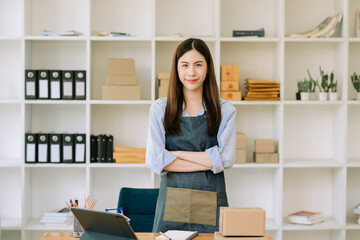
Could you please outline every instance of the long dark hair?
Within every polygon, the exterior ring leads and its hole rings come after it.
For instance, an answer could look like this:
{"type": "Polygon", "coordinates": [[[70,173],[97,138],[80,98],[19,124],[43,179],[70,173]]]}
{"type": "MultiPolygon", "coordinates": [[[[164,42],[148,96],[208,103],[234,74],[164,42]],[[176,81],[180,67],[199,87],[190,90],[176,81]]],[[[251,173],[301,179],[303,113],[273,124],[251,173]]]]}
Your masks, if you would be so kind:
{"type": "Polygon", "coordinates": [[[187,52],[194,49],[203,55],[207,63],[207,68],[208,72],[203,84],[203,100],[206,109],[207,125],[208,125],[207,132],[208,136],[213,136],[217,134],[221,119],[221,111],[218,87],[216,81],[212,57],[209,49],[205,42],[199,39],[191,38],[182,42],[177,48],[173,58],[168,92],[167,97],[167,103],[164,118],[164,126],[167,135],[171,136],[179,135],[181,134],[180,123],[180,119],[182,115],[184,98],[183,91],[183,85],[179,78],[177,66],[179,58],[183,56],[187,52]]]}

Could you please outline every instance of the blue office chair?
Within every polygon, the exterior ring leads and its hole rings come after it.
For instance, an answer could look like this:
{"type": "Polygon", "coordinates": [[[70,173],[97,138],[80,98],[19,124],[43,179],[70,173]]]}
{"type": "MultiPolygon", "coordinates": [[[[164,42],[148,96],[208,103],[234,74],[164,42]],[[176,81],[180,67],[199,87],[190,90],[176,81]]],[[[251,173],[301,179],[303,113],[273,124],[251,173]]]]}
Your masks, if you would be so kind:
{"type": "Polygon", "coordinates": [[[157,200],[159,193],[159,188],[151,189],[129,188],[125,187],[120,189],[118,204],[118,208],[122,208],[124,215],[131,219],[130,224],[134,232],[152,232],[153,225],[157,200]]]}

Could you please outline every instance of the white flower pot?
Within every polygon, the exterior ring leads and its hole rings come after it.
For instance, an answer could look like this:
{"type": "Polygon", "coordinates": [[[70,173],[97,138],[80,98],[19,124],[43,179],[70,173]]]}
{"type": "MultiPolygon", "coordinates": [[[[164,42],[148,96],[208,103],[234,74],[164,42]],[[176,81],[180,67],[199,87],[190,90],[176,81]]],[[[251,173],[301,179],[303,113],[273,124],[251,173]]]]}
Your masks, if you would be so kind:
{"type": "Polygon", "coordinates": [[[316,95],[315,92],[310,92],[310,100],[312,100],[312,101],[316,99],[316,95]]]}
{"type": "Polygon", "coordinates": [[[332,101],[337,101],[338,99],[338,93],[336,92],[330,92],[329,95],[329,100],[332,101]]]}
{"type": "Polygon", "coordinates": [[[310,93],[308,92],[302,92],[300,93],[301,101],[309,101],[310,97],[310,93]]]}
{"type": "Polygon", "coordinates": [[[319,92],[319,101],[327,101],[328,97],[328,93],[326,92],[319,92]]]}

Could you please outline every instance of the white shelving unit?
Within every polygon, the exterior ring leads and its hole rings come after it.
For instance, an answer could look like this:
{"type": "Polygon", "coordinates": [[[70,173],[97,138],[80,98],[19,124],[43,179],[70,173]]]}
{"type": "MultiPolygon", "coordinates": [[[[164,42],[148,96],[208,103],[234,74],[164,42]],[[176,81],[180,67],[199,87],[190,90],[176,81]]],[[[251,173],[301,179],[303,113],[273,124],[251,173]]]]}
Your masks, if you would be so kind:
{"type": "Polygon", "coordinates": [[[157,97],[156,73],[170,70],[173,53],[179,43],[189,37],[198,37],[205,40],[213,55],[217,79],[220,80],[220,64],[238,64],[240,69],[240,84],[243,91],[245,78],[250,77],[279,81],[281,85],[281,102],[233,102],[237,109],[237,131],[247,134],[247,158],[253,158],[253,140],[259,138],[275,139],[280,158],[278,164],[238,164],[225,172],[230,206],[256,206],[264,208],[267,214],[266,231],[279,240],[354,240],[360,237],[360,228],[352,213],[353,207],[360,202],[360,137],[360,102],[355,100],[356,94],[349,77],[354,72],[359,73],[360,40],[355,37],[355,11],[360,8],[359,0],[176,0],[0,0],[0,206],[2,239],[38,240],[45,231],[71,231],[71,226],[44,226],[38,223],[43,212],[62,207],[69,197],[90,195],[98,201],[96,208],[100,210],[116,206],[120,188],[124,186],[150,188],[159,186],[160,178],[142,164],[89,164],[90,151],[89,142],[91,134],[110,133],[114,135],[115,146],[146,147],[149,108],[157,97]],[[87,134],[86,164],[24,164],[24,135],[26,131],[41,132],[81,132],[87,134]],[[87,98],[83,101],[24,100],[24,69],[83,69],[87,71],[87,98]],[[101,101],[101,88],[105,83],[107,58],[134,58],[142,99],[138,101],[101,101]],[[339,100],[335,102],[295,101],[296,81],[307,76],[307,67],[317,78],[319,65],[328,72],[333,70],[339,83],[339,100]],[[328,16],[332,16],[343,10],[344,16],[341,37],[326,39],[292,39],[284,37],[289,32],[303,32],[312,28],[328,16]],[[323,223],[312,226],[291,225],[286,219],[287,214],[299,210],[321,211],[329,218],[323,223]],[[256,29],[265,27],[266,38],[231,38],[233,29],[256,29]],[[46,29],[55,31],[74,30],[84,33],[79,37],[42,37],[39,32],[46,29]],[[95,31],[117,31],[130,33],[135,37],[97,37],[95,31]],[[180,32],[184,37],[176,38],[163,36],[180,32]]]}

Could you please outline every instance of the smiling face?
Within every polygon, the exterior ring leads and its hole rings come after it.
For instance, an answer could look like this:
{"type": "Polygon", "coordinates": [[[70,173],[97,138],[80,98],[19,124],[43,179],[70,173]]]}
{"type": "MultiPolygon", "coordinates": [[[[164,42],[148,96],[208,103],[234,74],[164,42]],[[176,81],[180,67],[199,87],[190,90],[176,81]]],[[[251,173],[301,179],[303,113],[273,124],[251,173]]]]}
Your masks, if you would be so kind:
{"type": "Polygon", "coordinates": [[[179,78],[183,85],[183,91],[202,91],[203,84],[207,74],[207,63],[205,57],[200,53],[194,49],[187,52],[180,57],[178,61],[177,67],[179,78]]]}

